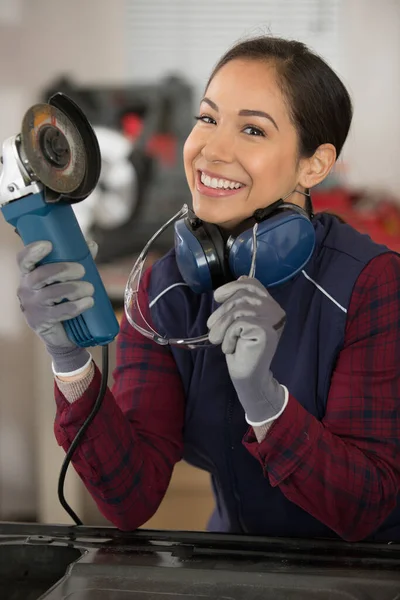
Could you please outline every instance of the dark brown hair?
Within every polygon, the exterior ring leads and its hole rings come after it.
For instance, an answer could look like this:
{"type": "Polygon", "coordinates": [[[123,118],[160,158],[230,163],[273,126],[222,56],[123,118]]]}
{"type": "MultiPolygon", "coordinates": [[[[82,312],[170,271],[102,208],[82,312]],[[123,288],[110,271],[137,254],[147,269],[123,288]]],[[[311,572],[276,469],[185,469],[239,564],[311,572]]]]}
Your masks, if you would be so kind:
{"type": "Polygon", "coordinates": [[[338,158],[348,134],[353,112],[351,99],[345,87],[337,75],[325,61],[301,42],[266,36],[241,41],[225,53],[214,68],[206,87],[222,67],[234,59],[245,59],[272,62],[275,66],[281,90],[287,102],[290,116],[298,134],[299,144],[299,157],[304,158],[312,156],[320,144],[329,143],[334,144],[338,158]]]}

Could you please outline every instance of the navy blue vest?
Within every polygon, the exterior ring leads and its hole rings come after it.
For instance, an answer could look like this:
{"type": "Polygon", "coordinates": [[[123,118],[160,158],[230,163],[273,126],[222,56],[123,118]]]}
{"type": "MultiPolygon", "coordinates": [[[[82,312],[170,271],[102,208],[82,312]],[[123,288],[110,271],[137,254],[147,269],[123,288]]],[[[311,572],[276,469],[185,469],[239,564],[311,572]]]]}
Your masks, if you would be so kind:
{"type": "MultiPolygon", "coordinates": [[[[229,377],[224,355],[219,347],[191,351],[176,348],[172,350],[183,384],[186,397],[186,412],[184,434],[184,460],[210,473],[217,507],[209,525],[210,530],[275,536],[312,537],[337,537],[333,531],[286,498],[278,487],[273,488],[263,474],[261,466],[242,445],[242,439],[248,428],[241,405],[229,377]]],[[[377,255],[388,251],[387,247],[375,245],[370,239],[326,213],[315,216],[316,247],[312,258],[303,273],[284,285],[268,290],[287,313],[287,323],[271,366],[273,374],[310,413],[319,419],[323,419],[333,369],[344,340],[346,316],[354,284],[366,264],[377,255]]],[[[171,251],[153,266],[149,294],[150,301],[161,295],[152,305],[151,312],[153,322],[160,333],[169,337],[193,337],[207,333],[206,321],[216,307],[211,293],[196,295],[185,285],[175,286],[163,294],[171,285],[183,281],[176,264],[175,253],[171,251]]],[[[400,539],[400,507],[380,529],[374,540],[400,539]]]]}

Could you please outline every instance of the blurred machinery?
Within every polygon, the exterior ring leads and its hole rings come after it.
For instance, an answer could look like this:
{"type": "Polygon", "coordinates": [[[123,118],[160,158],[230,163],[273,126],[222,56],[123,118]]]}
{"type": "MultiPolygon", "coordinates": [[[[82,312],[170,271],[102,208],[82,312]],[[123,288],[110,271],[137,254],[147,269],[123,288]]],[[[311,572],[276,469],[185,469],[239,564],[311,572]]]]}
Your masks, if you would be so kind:
{"type": "MultiPolygon", "coordinates": [[[[105,263],[133,255],[139,252],[154,232],[189,199],[182,158],[183,144],[193,124],[193,96],[191,86],[180,77],[171,76],[152,84],[134,84],[123,87],[82,87],[65,77],[53,82],[42,94],[45,99],[56,91],[63,92],[76,102],[88,117],[98,138],[102,157],[102,169],[98,185],[84,203],[77,204],[74,209],[85,235],[96,240],[99,245],[98,263],[105,263]]],[[[173,231],[160,239],[156,251],[163,254],[173,243],[173,231]]]]}

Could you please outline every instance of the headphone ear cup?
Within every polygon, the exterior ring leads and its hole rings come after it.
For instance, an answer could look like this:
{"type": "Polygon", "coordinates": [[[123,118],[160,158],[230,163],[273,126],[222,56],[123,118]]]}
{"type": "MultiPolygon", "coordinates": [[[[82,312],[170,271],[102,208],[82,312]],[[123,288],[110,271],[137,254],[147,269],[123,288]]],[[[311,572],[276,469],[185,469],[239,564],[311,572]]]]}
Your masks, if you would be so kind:
{"type": "Polygon", "coordinates": [[[175,222],[175,254],[178,268],[184,280],[195,293],[201,293],[213,290],[226,282],[225,274],[230,273],[228,263],[225,254],[225,243],[221,232],[217,226],[198,221],[193,224],[193,220],[186,217],[175,222]]]}
{"type": "Polygon", "coordinates": [[[226,243],[221,231],[217,225],[208,223],[203,223],[204,229],[210,240],[210,251],[212,247],[212,250],[208,255],[207,254],[213,282],[213,289],[216,289],[225,283],[232,280],[232,275],[229,267],[229,263],[226,250],[226,243]]]}
{"type": "MultiPolygon", "coordinates": [[[[257,235],[256,262],[255,277],[266,287],[271,287],[282,284],[294,277],[303,269],[310,259],[313,253],[315,245],[315,232],[314,227],[307,215],[303,214],[296,210],[285,209],[278,212],[258,224],[257,235]]],[[[230,248],[229,255],[229,266],[235,278],[249,274],[253,255],[253,230],[251,228],[238,235],[230,248]]]]}

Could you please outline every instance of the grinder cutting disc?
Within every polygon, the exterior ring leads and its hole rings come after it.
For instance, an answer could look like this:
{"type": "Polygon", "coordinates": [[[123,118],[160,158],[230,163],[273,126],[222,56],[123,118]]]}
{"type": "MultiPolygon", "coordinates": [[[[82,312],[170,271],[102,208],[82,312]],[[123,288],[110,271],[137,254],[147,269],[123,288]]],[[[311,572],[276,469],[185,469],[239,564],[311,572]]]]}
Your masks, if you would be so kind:
{"type": "Polygon", "coordinates": [[[52,191],[62,194],[67,194],[76,190],[83,181],[87,166],[87,158],[84,144],[81,135],[74,124],[61,110],[49,104],[36,104],[29,109],[23,119],[21,134],[21,150],[28,163],[30,168],[41,183],[52,191]]]}

